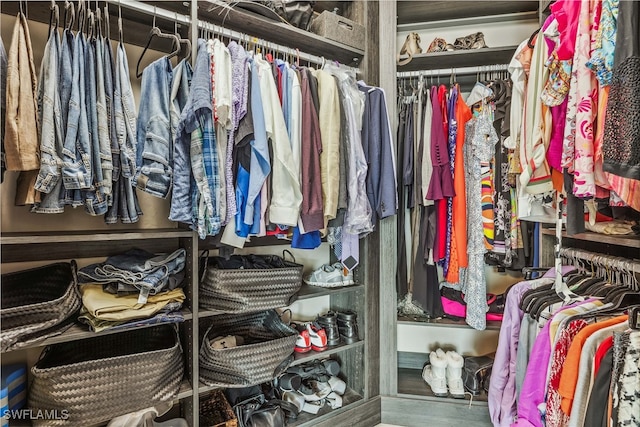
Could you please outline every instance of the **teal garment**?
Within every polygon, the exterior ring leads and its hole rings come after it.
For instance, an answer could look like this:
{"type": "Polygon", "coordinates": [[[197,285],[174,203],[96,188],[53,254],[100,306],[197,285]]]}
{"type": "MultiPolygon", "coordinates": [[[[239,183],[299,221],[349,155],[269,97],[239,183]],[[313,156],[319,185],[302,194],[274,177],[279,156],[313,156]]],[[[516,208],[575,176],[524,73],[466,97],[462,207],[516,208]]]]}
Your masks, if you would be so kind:
{"type": "Polygon", "coordinates": [[[586,65],[589,68],[595,73],[599,83],[602,86],[607,86],[611,83],[614,64],[614,57],[616,40],[619,0],[602,0],[602,9],[599,29],[596,38],[596,46],[591,57],[586,65]]]}

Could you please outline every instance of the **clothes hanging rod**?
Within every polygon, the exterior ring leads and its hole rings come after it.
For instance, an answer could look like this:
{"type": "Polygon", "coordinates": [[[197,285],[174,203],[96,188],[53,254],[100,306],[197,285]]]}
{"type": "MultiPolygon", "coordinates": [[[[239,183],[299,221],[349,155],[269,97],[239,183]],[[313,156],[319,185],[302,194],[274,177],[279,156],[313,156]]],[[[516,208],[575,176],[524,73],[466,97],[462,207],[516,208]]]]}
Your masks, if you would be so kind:
{"type": "Polygon", "coordinates": [[[587,262],[602,266],[615,268],[620,267],[625,270],[638,274],[640,274],[640,261],[632,259],[620,257],[588,251],[580,249],[570,248],[561,248],[559,251],[559,255],[568,260],[572,260],[577,259],[587,261],[587,262]]]}
{"type": "MultiPolygon", "coordinates": [[[[320,65],[327,63],[333,62],[330,58],[309,54],[290,47],[271,42],[248,34],[225,28],[217,24],[207,22],[199,21],[198,28],[204,31],[209,31],[224,37],[233,39],[265,48],[267,50],[272,50],[286,55],[290,55],[306,62],[313,63],[320,65]]],[[[351,71],[357,74],[361,72],[359,69],[339,63],[340,67],[351,71]]]]}
{"type": "MultiPolygon", "coordinates": [[[[268,50],[273,50],[286,55],[290,55],[303,61],[320,65],[327,63],[332,62],[331,58],[324,58],[320,56],[309,54],[290,47],[270,42],[248,34],[225,28],[219,25],[198,20],[198,29],[212,32],[219,35],[239,41],[245,41],[249,43],[264,47],[268,50]]],[[[177,13],[145,3],[135,0],[106,0],[111,5],[118,6],[132,10],[141,13],[186,25],[191,25],[191,17],[187,15],[177,13]]],[[[340,66],[357,74],[361,72],[359,69],[342,64],[340,66]]]]}
{"type": "Polygon", "coordinates": [[[473,74],[489,72],[505,71],[508,70],[508,64],[497,64],[495,65],[491,65],[468,67],[455,67],[444,69],[436,69],[412,71],[398,72],[396,74],[396,78],[400,79],[424,76],[428,77],[433,76],[447,76],[452,75],[473,74]]]}
{"type": "Polygon", "coordinates": [[[125,8],[127,9],[146,14],[152,17],[155,16],[169,21],[187,25],[191,25],[191,18],[190,16],[171,11],[149,4],[134,0],[106,0],[109,5],[115,6],[117,14],[117,7],[125,8]]]}

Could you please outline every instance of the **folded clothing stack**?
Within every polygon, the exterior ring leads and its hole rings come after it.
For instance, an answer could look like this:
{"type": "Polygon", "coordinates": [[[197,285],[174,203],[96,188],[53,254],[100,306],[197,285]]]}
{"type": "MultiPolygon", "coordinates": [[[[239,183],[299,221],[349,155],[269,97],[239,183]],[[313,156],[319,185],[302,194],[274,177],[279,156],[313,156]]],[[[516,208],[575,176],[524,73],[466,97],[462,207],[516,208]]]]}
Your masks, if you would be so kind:
{"type": "Polygon", "coordinates": [[[156,255],[140,249],[133,249],[124,253],[110,257],[103,263],[89,265],[78,272],[79,282],[83,305],[79,319],[90,326],[93,331],[97,332],[110,328],[125,328],[148,324],[169,323],[180,322],[184,320],[180,310],[185,300],[185,294],[180,287],[185,277],[184,271],[186,255],[185,249],[179,249],[170,254],[156,255]]]}

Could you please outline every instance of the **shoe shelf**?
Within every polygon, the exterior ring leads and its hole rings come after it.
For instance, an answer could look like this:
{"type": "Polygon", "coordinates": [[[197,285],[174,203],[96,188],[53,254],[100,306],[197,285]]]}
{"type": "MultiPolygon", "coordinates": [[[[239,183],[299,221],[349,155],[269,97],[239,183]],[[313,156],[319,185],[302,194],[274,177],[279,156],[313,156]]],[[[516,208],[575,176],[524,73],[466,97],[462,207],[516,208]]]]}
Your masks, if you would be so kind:
{"type": "Polygon", "coordinates": [[[413,55],[413,59],[407,64],[397,66],[397,72],[410,71],[418,71],[436,69],[456,68],[502,64],[508,64],[518,46],[504,46],[498,47],[428,53],[413,55]]]}
{"type": "Polygon", "coordinates": [[[364,339],[354,343],[348,344],[343,344],[333,347],[329,347],[327,350],[319,352],[313,351],[313,350],[306,353],[295,353],[294,361],[290,364],[293,366],[299,365],[316,359],[320,359],[325,358],[331,355],[356,348],[360,348],[364,346],[364,339]]]}
{"type": "MultiPolygon", "coordinates": [[[[100,332],[94,332],[88,329],[88,326],[78,323],[74,323],[74,324],[62,333],[62,334],[51,337],[37,343],[9,351],[12,352],[25,350],[30,348],[43,347],[49,345],[73,341],[96,337],[102,335],[107,335],[120,333],[130,329],[139,329],[155,327],[160,325],[161,323],[145,325],[137,325],[130,328],[121,328],[115,329],[111,328],[100,332]]],[[[185,322],[193,318],[191,311],[183,307],[182,312],[185,322]]],[[[178,324],[183,322],[174,322],[178,324]]]]}
{"type": "MultiPolygon", "coordinates": [[[[398,325],[417,325],[430,326],[456,328],[473,329],[463,320],[456,320],[447,318],[431,319],[419,317],[398,316],[398,325]]],[[[487,321],[487,330],[500,330],[501,325],[501,321],[487,321]]]]}
{"type": "Polygon", "coordinates": [[[344,293],[351,292],[364,291],[364,285],[354,285],[342,287],[330,288],[326,288],[315,286],[311,286],[304,283],[298,293],[298,300],[303,300],[318,297],[330,295],[338,295],[344,293]]]}
{"type": "Polygon", "coordinates": [[[478,396],[471,397],[469,393],[465,394],[465,399],[457,399],[450,397],[438,397],[433,394],[428,384],[422,378],[422,373],[420,369],[404,368],[398,368],[398,397],[404,397],[437,402],[458,403],[469,405],[483,406],[487,406],[487,395],[484,393],[478,396]]]}
{"type": "Polygon", "coordinates": [[[343,405],[341,408],[333,409],[326,405],[316,414],[301,413],[296,420],[290,423],[287,423],[287,427],[312,427],[340,413],[351,409],[355,406],[363,403],[363,397],[348,386],[343,396],[343,405]]]}

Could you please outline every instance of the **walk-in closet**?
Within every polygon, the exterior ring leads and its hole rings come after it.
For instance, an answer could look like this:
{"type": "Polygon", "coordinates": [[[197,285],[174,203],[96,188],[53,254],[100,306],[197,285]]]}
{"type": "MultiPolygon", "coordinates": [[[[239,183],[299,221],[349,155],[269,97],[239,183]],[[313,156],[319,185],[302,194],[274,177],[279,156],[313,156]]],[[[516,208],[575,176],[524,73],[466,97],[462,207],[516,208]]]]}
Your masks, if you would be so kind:
{"type": "Polygon", "coordinates": [[[640,426],[640,21],[639,0],[472,1],[292,0],[260,1],[25,0],[0,2],[0,90],[2,153],[0,196],[0,426],[224,427],[640,426]]]}

